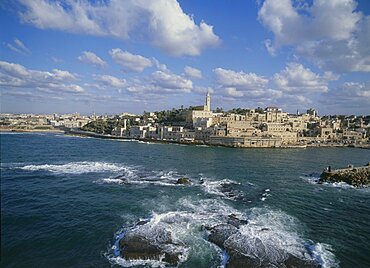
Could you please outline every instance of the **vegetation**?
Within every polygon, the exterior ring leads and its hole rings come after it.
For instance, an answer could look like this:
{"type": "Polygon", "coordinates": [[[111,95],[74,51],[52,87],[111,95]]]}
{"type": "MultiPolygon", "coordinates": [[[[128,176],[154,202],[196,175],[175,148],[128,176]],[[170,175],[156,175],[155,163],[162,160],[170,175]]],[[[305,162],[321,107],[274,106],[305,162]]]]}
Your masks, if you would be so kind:
{"type": "MultiPolygon", "coordinates": [[[[116,117],[105,120],[106,119],[98,119],[89,123],[81,128],[83,129],[81,130],[88,131],[89,131],[101,134],[111,134],[112,130],[116,127],[123,127],[124,125],[124,118],[121,118],[117,116],[116,117]]],[[[127,120],[127,124],[131,121],[127,120]]]]}
{"type": "Polygon", "coordinates": [[[159,111],[155,112],[155,114],[157,118],[157,122],[161,124],[170,125],[186,125],[187,123],[187,117],[190,112],[192,108],[190,106],[189,108],[181,109],[176,109],[159,111]]]}

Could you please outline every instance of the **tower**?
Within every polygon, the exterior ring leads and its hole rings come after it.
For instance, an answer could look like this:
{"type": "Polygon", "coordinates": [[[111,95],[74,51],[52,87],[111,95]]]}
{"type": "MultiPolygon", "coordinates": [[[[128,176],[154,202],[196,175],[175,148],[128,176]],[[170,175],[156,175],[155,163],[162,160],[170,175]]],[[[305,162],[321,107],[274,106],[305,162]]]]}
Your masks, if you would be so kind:
{"type": "Polygon", "coordinates": [[[205,111],[210,111],[210,105],[211,105],[210,101],[211,101],[210,97],[210,93],[208,91],[206,97],[206,102],[204,108],[205,111]]]}

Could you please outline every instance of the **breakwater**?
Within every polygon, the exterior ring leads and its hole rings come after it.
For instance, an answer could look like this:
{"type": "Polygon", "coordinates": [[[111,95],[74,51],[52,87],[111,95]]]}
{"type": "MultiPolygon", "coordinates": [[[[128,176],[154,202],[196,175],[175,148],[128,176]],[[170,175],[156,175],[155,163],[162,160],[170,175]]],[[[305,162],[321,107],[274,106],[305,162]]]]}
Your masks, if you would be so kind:
{"type": "Polygon", "coordinates": [[[328,182],[332,183],[339,182],[344,182],[357,187],[366,187],[370,185],[370,161],[366,166],[360,167],[354,167],[350,165],[348,168],[338,169],[333,170],[329,166],[320,176],[320,182],[328,182]]]}

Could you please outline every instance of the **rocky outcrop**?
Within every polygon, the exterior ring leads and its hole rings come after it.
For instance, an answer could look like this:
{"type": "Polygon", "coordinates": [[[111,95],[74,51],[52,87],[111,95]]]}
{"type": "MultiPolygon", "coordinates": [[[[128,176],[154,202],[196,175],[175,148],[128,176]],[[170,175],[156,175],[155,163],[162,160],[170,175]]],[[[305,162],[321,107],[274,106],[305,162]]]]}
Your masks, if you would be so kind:
{"type": "MultiPolygon", "coordinates": [[[[224,224],[220,224],[215,226],[206,228],[209,231],[208,240],[226,251],[228,255],[228,260],[226,264],[226,268],[257,268],[278,267],[295,268],[293,267],[310,268],[318,268],[321,266],[314,261],[309,259],[299,258],[279,248],[270,248],[257,238],[252,239],[244,235],[240,230],[240,227],[249,223],[245,220],[237,218],[235,215],[231,214],[228,218],[228,222],[224,224]],[[270,259],[269,254],[273,253],[274,259],[270,259]]],[[[263,228],[259,231],[261,232],[270,231],[266,228],[263,228]]]]}
{"type": "Polygon", "coordinates": [[[187,184],[185,185],[191,184],[191,182],[189,178],[183,177],[181,178],[179,178],[176,182],[176,184],[187,184]]]}
{"type": "MultiPolygon", "coordinates": [[[[311,253],[303,246],[299,248],[303,251],[296,253],[290,251],[279,243],[271,242],[275,239],[270,236],[275,234],[272,228],[262,227],[259,229],[252,228],[253,232],[245,232],[249,227],[255,223],[250,223],[240,215],[236,214],[230,214],[224,216],[222,220],[212,225],[202,225],[201,231],[207,231],[207,240],[225,251],[227,255],[227,260],[225,264],[225,268],[258,268],[277,267],[294,268],[298,267],[305,268],[317,268],[321,265],[309,257],[311,253]]],[[[175,238],[167,224],[173,223],[175,219],[171,217],[162,221],[154,220],[141,220],[131,229],[127,230],[119,241],[119,254],[126,260],[141,260],[160,261],[169,266],[177,266],[187,258],[187,248],[183,242],[175,238]]],[[[178,217],[177,221],[182,222],[184,219],[178,217]]]]}
{"type": "Polygon", "coordinates": [[[127,260],[150,260],[161,261],[173,266],[177,266],[179,263],[184,250],[182,243],[173,239],[171,232],[161,228],[152,227],[149,222],[141,221],[136,225],[138,227],[127,231],[119,243],[120,256],[127,260]],[[142,228],[147,224],[148,228],[142,228]]]}
{"type": "Polygon", "coordinates": [[[370,165],[368,164],[367,166],[363,167],[351,167],[343,169],[331,170],[333,169],[329,168],[323,172],[320,176],[320,178],[319,183],[328,182],[328,183],[343,182],[352,185],[356,187],[366,187],[370,185],[370,165]]]}

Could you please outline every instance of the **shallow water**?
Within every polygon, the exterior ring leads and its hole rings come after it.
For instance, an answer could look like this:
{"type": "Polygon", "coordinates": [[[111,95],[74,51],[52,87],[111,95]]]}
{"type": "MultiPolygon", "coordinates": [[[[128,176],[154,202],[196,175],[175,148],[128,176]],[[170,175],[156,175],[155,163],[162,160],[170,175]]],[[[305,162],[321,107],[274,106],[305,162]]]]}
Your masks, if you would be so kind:
{"type": "MultiPolygon", "coordinates": [[[[370,161],[370,150],[347,148],[273,149],[238,149],[215,147],[185,146],[131,142],[74,137],[57,134],[10,134],[3,133],[1,137],[1,267],[91,267],[130,266],[144,264],[140,262],[128,262],[115,256],[113,247],[117,237],[122,231],[132,229],[140,218],[150,219],[149,224],[143,226],[141,231],[149,234],[161,228],[169,230],[185,245],[184,259],[179,267],[219,267],[224,261],[223,251],[207,241],[200,227],[205,224],[222,222],[226,216],[232,213],[249,220],[250,224],[240,228],[244,238],[231,240],[235,245],[252,247],[255,240],[261,241],[268,252],[266,258],[278,258],[276,249],[295,254],[308,254],[325,267],[370,267],[370,189],[354,189],[345,185],[319,185],[313,182],[316,176],[327,166],[342,167],[349,164],[362,165],[370,161]],[[176,180],[186,176],[192,180],[192,185],[176,185],[176,180]]],[[[146,263],[147,266],[162,266],[162,262],[146,263]]]]}

